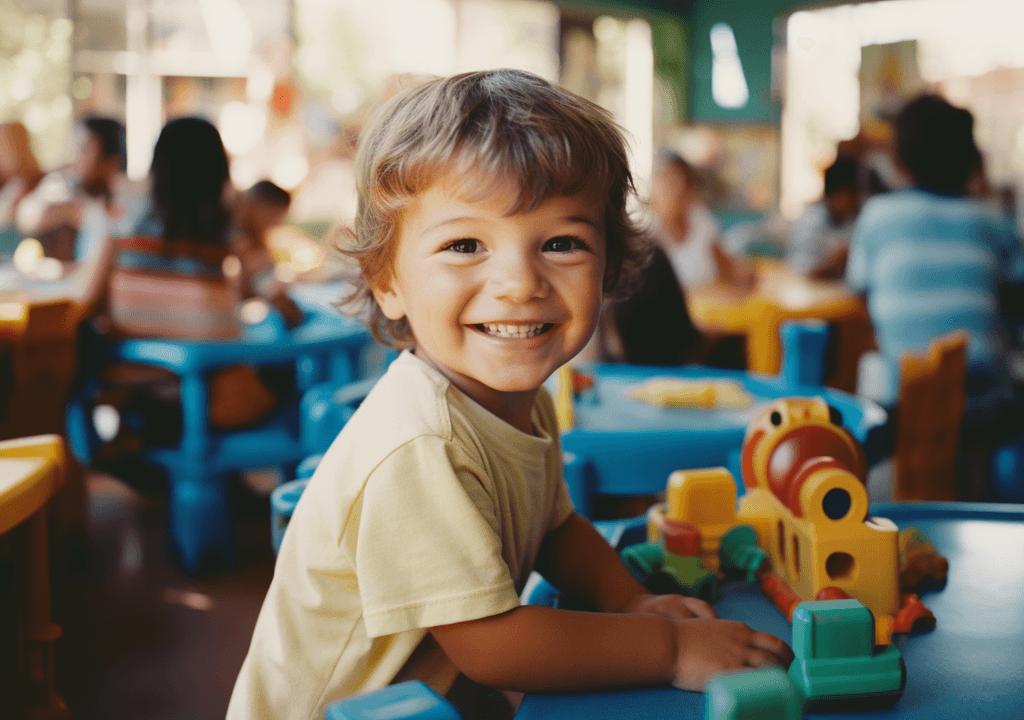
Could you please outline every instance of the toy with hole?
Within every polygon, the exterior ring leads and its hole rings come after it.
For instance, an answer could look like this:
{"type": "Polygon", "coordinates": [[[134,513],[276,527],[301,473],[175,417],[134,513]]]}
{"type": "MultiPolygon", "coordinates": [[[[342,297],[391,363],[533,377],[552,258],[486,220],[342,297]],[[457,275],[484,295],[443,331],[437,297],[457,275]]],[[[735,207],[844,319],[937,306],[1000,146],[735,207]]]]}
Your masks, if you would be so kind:
{"type": "Polygon", "coordinates": [[[670,476],[664,504],[652,508],[648,515],[649,539],[658,540],[669,520],[694,524],[701,535],[701,553],[707,566],[722,573],[760,582],[763,590],[789,619],[798,602],[817,600],[820,592],[834,588],[833,597],[854,597],[866,606],[885,630],[878,638],[886,638],[889,632],[905,632],[934,628],[934,617],[915,595],[900,595],[899,529],[890,520],[868,516],[869,503],[865,485],[866,463],[861,446],[843,426],[840,414],[819,398],[784,398],[771,403],[747,429],[741,453],[741,472],[746,491],[737,504],[735,481],[725,468],[678,471],[670,476]]]}

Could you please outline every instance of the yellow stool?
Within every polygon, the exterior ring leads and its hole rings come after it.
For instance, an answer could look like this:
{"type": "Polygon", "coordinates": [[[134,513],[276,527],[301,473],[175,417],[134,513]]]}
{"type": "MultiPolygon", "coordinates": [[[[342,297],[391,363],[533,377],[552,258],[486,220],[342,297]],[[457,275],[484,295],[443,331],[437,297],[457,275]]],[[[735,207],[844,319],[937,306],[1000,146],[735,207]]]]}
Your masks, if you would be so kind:
{"type": "Polygon", "coordinates": [[[0,535],[10,534],[17,551],[15,583],[21,590],[17,603],[19,621],[18,675],[15,686],[24,717],[53,719],[70,717],[65,704],[55,691],[53,644],[61,636],[61,628],[52,622],[46,516],[45,507],[64,482],[65,453],[63,440],[54,434],[27,438],[0,442],[0,535]]]}

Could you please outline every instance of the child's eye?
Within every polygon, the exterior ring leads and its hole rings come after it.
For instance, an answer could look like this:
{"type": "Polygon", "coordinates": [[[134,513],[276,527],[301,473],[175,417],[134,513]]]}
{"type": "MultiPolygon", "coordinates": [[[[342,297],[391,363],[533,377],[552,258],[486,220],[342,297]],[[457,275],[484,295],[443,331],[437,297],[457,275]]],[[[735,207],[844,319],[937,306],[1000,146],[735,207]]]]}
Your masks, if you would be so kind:
{"type": "Polygon", "coordinates": [[[471,254],[476,252],[479,248],[479,243],[476,239],[468,238],[455,240],[445,246],[444,249],[452,251],[456,253],[465,254],[471,254]]]}
{"type": "Polygon", "coordinates": [[[548,240],[544,245],[543,250],[549,252],[559,252],[557,253],[568,252],[577,249],[588,249],[588,246],[579,238],[572,236],[560,236],[548,240]]]}

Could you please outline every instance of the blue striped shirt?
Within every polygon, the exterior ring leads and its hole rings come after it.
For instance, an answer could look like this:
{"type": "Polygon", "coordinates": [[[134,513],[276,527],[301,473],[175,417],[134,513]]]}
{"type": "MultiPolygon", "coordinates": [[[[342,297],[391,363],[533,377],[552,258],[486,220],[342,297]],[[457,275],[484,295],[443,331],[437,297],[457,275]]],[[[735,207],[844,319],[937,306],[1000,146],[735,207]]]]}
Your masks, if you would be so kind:
{"type": "Polygon", "coordinates": [[[904,352],[924,352],[932,339],[959,329],[970,332],[968,352],[969,388],[985,377],[991,380],[1004,376],[1005,348],[999,317],[996,291],[1001,282],[1024,278],[1024,255],[1011,223],[994,209],[970,199],[944,196],[917,189],[876,196],[866,204],[855,226],[846,272],[848,285],[866,295],[881,354],[896,363],[904,352]]]}

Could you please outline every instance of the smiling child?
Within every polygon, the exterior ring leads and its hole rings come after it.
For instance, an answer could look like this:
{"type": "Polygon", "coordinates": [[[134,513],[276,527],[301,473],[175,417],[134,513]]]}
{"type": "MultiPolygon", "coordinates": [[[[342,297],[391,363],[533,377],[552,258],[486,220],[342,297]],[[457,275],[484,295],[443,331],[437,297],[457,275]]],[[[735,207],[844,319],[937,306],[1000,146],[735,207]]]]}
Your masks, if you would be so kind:
{"type": "Polygon", "coordinates": [[[418,678],[445,695],[466,678],[483,686],[518,691],[565,691],[664,683],[699,691],[710,677],[725,671],[789,662],[793,654],[780,639],[722,619],[702,600],[647,594],[589,522],[573,512],[564,480],[554,405],[541,383],[582,349],[597,327],[603,298],[629,277],[643,251],[626,206],[633,189],[623,137],[605,111],[530,74],[506,70],[471,73],[426,83],[392,99],[372,119],[361,138],[357,161],[359,204],[355,236],[343,240],[341,250],[358,261],[361,273],[350,302],[383,342],[406,348],[330,447],[296,507],[228,711],[228,718],[322,718],[326,706],[339,698],[418,678]],[[534,568],[564,592],[587,601],[598,613],[520,605],[519,595],[534,568]]]}

